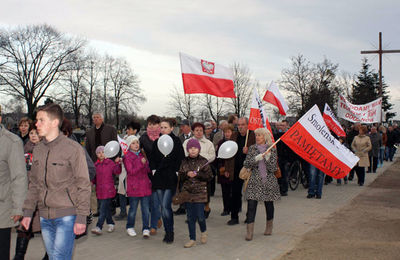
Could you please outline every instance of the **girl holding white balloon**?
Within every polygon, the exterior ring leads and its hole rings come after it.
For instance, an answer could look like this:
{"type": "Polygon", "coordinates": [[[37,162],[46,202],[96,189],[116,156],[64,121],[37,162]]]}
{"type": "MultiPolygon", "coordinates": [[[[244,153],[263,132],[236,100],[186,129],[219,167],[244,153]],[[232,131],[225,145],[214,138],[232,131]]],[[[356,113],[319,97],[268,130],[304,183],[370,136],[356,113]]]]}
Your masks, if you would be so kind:
{"type": "Polygon", "coordinates": [[[171,205],[172,203],[172,198],[175,192],[177,183],[177,175],[182,161],[185,155],[180,139],[172,133],[173,123],[172,119],[163,119],[160,124],[160,127],[162,136],[153,143],[152,152],[149,159],[151,169],[153,174],[152,181],[152,188],[157,194],[157,196],[161,205],[161,210],[165,232],[165,235],[163,241],[169,244],[174,241],[174,227],[173,214],[171,205]]]}

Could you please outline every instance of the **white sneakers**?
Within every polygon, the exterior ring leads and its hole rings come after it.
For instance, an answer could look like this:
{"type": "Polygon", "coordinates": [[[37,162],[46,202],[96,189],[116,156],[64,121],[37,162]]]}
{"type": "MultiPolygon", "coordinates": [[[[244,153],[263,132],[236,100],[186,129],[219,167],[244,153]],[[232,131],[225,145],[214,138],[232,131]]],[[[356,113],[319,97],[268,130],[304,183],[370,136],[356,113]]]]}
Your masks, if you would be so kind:
{"type": "Polygon", "coordinates": [[[148,238],[150,237],[150,231],[148,229],[144,229],[143,232],[143,237],[147,239],[148,238]]]}
{"type": "Polygon", "coordinates": [[[102,234],[102,230],[98,227],[97,226],[91,230],[92,233],[97,235],[101,235],[102,234]]]}
{"type": "Polygon", "coordinates": [[[135,237],[137,235],[134,229],[135,228],[128,228],[127,230],[127,234],[132,237],[135,237]]]}
{"type": "Polygon", "coordinates": [[[115,229],[115,225],[113,224],[108,224],[108,227],[107,232],[112,233],[115,229]]]}

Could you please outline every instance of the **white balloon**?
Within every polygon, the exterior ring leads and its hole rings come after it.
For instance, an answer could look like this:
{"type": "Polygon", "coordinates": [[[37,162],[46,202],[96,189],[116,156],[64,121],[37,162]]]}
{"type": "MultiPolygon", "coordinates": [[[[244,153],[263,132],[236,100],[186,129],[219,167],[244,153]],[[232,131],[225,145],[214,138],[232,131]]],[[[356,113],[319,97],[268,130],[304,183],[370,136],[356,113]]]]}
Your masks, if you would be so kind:
{"type": "Polygon", "coordinates": [[[238,146],[236,142],[232,141],[225,141],[220,147],[218,151],[218,158],[224,159],[228,159],[233,157],[236,154],[238,150],[238,146]]]}
{"type": "Polygon", "coordinates": [[[118,142],[114,140],[113,141],[109,141],[105,146],[104,150],[104,154],[106,158],[111,158],[115,156],[119,153],[120,149],[120,146],[118,142]]]}
{"type": "Polygon", "coordinates": [[[157,145],[160,152],[165,156],[166,156],[171,153],[172,149],[173,151],[174,143],[172,139],[168,134],[163,134],[158,140],[157,145]]]}

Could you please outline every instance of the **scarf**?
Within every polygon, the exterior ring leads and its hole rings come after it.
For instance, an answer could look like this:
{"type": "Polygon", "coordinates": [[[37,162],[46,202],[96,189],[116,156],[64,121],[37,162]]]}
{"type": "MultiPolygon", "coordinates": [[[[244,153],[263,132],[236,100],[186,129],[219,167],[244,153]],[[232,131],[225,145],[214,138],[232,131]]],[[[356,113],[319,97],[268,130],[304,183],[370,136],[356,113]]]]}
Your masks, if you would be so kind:
{"type": "Polygon", "coordinates": [[[158,127],[157,129],[153,130],[148,128],[150,127],[147,127],[147,134],[150,140],[154,141],[158,139],[160,135],[160,127],[158,127]]]}
{"type": "MultiPolygon", "coordinates": [[[[258,163],[259,174],[261,178],[263,183],[265,183],[267,179],[267,170],[266,165],[264,159],[262,161],[261,159],[258,163]]],[[[257,144],[256,146],[258,150],[260,153],[264,153],[267,150],[268,146],[267,144],[259,145],[257,144]]]]}

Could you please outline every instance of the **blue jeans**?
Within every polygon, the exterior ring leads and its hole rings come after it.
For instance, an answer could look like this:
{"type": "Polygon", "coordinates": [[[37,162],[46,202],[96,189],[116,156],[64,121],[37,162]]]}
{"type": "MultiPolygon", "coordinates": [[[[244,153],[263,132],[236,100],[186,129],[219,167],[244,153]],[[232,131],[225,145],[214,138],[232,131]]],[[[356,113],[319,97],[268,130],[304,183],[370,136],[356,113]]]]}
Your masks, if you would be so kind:
{"type": "Polygon", "coordinates": [[[312,165],[310,163],[309,174],[309,186],[308,193],[309,195],[313,195],[322,196],[322,186],[323,188],[325,174],[321,171],[312,165]]]}
{"type": "Polygon", "coordinates": [[[126,196],[122,194],[118,194],[119,198],[120,208],[120,215],[126,215],[127,198],[126,196]]]}
{"type": "Polygon", "coordinates": [[[74,235],[74,227],[76,216],[74,215],[72,216],[67,216],[54,219],[46,219],[40,216],[40,221],[42,237],[44,241],[45,247],[50,260],[71,260],[74,246],[75,233],[74,235]]]}
{"type": "Polygon", "coordinates": [[[99,211],[100,209],[98,221],[96,225],[98,227],[101,229],[102,229],[105,220],[107,224],[115,224],[112,218],[110,206],[111,202],[112,199],[110,198],[108,199],[101,199],[99,200],[100,206],[99,211]]]}
{"type": "Polygon", "coordinates": [[[134,228],[135,226],[135,221],[137,209],[139,201],[140,201],[141,206],[142,218],[142,230],[149,229],[150,204],[151,196],[147,196],[143,197],[129,197],[129,203],[130,205],[128,215],[126,228],[134,228]]]}
{"type": "Polygon", "coordinates": [[[200,228],[201,232],[205,232],[206,230],[206,220],[204,214],[204,203],[185,203],[186,207],[188,223],[189,234],[190,240],[196,240],[196,220],[198,221],[200,228]]]}
{"type": "Polygon", "coordinates": [[[170,189],[163,190],[157,189],[159,190],[156,190],[159,202],[160,202],[161,208],[161,213],[163,221],[165,232],[173,232],[174,228],[173,226],[174,226],[173,214],[171,205],[172,201],[172,195],[173,197],[175,191],[173,191],[170,189]]]}
{"type": "Polygon", "coordinates": [[[382,165],[385,158],[385,146],[381,146],[379,150],[379,154],[378,159],[379,164],[382,165]]]}
{"type": "Polygon", "coordinates": [[[157,227],[158,221],[160,218],[161,217],[160,204],[158,197],[158,195],[156,191],[155,191],[153,192],[152,192],[150,204],[151,210],[151,220],[150,227],[157,230],[157,227]]]}

